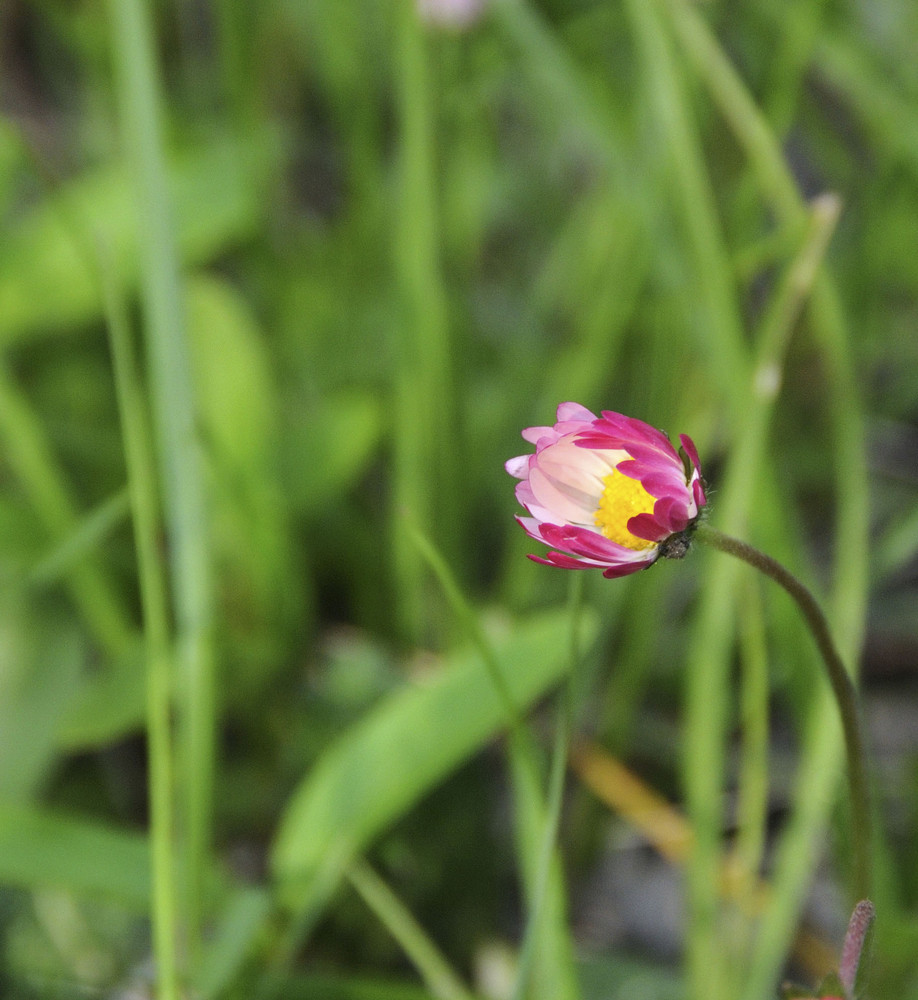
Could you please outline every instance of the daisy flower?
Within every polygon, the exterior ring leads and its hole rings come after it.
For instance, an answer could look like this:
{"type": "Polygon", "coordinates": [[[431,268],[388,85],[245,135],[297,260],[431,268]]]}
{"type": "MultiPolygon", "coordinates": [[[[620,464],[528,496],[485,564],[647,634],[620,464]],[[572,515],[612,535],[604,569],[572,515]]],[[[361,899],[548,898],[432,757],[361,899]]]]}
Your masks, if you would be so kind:
{"type": "Polygon", "coordinates": [[[516,518],[529,535],[552,548],[545,557],[530,555],[533,561],[569,569],[601,568],[607,579],[626,575],[651,565],[659,556],[680,557],[688,550],[688,533],[706,502],[697,451],[689,436],[680,435],[681,448],[677,453],[667,436],[642,421],[606,410],[598,417],[578,403],[568,402],[559,405],[555,425],[525,428],[521,436],[535,446],[535,452],[508,460],[504,468],[519,481],[515,496],[530,516],[516,518]]]}

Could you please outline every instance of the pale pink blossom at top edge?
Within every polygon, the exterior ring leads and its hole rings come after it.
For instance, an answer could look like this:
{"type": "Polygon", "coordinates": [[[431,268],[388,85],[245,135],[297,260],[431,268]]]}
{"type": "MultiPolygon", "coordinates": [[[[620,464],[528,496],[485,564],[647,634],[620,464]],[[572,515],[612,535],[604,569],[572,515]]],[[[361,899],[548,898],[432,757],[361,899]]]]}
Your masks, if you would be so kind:
{"type": "Polygon", "coordinates": [[[534,561],[567,569],[601,568],[605,577],[623,576],[647,567],[658,558],[660,544],[672,535],[683,532],[694,522],[706,501],[697,450],[688,435],[680,435],[680,443],[690,465],[688,478],[683,460],[666,435],[642,421],[609,410],[599,417],[576,402],[559,404],[555,425],[526,428],[521,435],[535,447],[535,452],[510,459],[504,464],[507,472],[519,480],[515,495],[529,516],[516,518],[529,536],[551,548],[544,556],[530,555],[534,561]],[[631,518],[625,527],[637,538],[653,543],[649,548],[632,549],[606,537],[595,523],[606,479],[614,470],[638,480],[654,501],[653,510],[631,518]]]}
{"type": "Polygon", "coordinates": [[[480,18],[484,10],[485,0],[417,0],[417,10],[422,21],[431,26],[446,29],[460,30],[468,28],[480,18]]]}

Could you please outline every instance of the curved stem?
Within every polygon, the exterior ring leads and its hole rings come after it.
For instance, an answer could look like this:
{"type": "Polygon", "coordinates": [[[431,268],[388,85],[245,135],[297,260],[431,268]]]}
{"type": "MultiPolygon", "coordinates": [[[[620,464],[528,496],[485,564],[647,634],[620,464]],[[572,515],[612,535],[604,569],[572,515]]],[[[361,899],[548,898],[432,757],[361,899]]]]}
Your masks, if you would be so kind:
{"type": "Polygon", "coordinates": [[[794,599],[803,615],[821,653],[840,714],[845,743],[852,816],[852,829],[856,895],[860,898],[868,896],[871,881],[870,818],[868,786],[865,761],[865,747],[859,715],[857,692],[832,639],[827,621],[813,594],[799,580],[777,561],[751,546],[702,523],[697,526],[694,536],[697,540],[742,560],[772,579],[794,599]]]}

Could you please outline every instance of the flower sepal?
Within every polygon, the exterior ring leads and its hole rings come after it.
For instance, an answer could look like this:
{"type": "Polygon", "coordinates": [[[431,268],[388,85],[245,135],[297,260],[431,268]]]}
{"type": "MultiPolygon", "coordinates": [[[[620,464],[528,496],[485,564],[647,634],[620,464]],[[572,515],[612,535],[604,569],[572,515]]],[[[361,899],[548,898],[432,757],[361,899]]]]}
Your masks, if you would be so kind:
{"type": "Polygon", "coordinates": [[[659,554],[660,558],[677,559],[685,558],[691,547],[695,524],[683,531],[672,535],[659,544],[659,554]]]}

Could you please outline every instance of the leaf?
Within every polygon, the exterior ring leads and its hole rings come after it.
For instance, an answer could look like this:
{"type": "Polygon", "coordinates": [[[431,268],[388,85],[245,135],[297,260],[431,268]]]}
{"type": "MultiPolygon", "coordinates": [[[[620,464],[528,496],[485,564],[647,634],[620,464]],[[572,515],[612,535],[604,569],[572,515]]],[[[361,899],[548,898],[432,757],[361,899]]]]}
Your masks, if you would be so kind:
{"type": "Polygon", "coordinates": [[[146,909],[149,903],[149,865],[147,839],[142,835],[123,831],[98,822],[54,813],[32,806],[3,802],[0,806],[0,883],[30,889],[41,887],[63,888],[76,893],[92,894],[114,900],[139,911],[146,909]]]}
{"type": "MultiPolygon", "coordinates": [[[[132,189],[126,168],[111,165],[69,181],[53,196],[38,204],[18,225],[5,231],[0,256],[0,344],[84,323],[102,315],[101,289],[93,266],[98,256],[97,239],[104,239],[106,256],[118,270],[117,280],[122,287],[132,288],[138,280],[138,251],[132,189]]],[[[261,209],[260,178],[273,153],[271,143],[253,139],[244,143],[227,138],[173,157],[169,166],[177,241],[184,261],[191,263],[209,260],[229,243],[254,229],[261,209]]]]}
{"type": "Polygon", "coordinates": [[[188,332],[201,431],[204,442],[210,480],[212,544],[216,553],[221,595],[233,656],[230,691],[244,699],[282,658],[279,647],[286,628],[302,606],[301,585],[293,569],[288,505],[279,474],[280,433],[276,409],[278,394],[272,375],[267,343],[243,297],[227,282],[199,274],[187,284],[188,332]]]}
{"type": "MultiPolygon", "coordinates": [[[[321,908],[339,880],[348,862],[378,835],[505,727],[505,716],[494,685],[478,655],[466,650],[449,656],[442,669],[428,679],[402,689],[386,699],[332,745],[293,794],[281,822],[271,855],[273,873],[286,885],[286,902],[308,910],[321,908]]],[[[494,642],[511,696],[522,709],[529,706],[563,676],[569,664],[569,628],[567,611],[547,611],[517,626],[494,642]]],[[[596,636],[597,619],[585,614],[582,634],[585,646],[596,636]]]]}
{"type": "Polygon", "coordinates": [[[186,291],[189,338],[195,381],[195,391],[207,446],[226,464],[242,475],[254,464],[256,473],[267,463],[266,449],[276,448],[278,433],[277,420],[273,408],[277,393],[273,380],[266,342],[247,303],[231,284],[214,276],[199,274],[188,280],[186,291]]]}
{"type": "Polygon", "coordinates": [[[271,914],[271,902],[269,894],[263,888],[244,885],[234,886],[224,901],[220,914],[208,939],[196,985],[196,994],[205,1000],[222,994],[250,953],[255,939],[264,932],[266,924],[271,914]]]}
{"type": "Polygon", "coordinates": [[[103,746],[140,728],[143,724],[146,694],[146,683],[143,648],[139,641],[127,654],[110,663],[102,670],[83,681],[62,720],[57,732],[59,747],[68,752],[103,746]]]}
{"type": "Polygon", "coordinates": [[[381,407],[375,395],[367,390],[347,389],[329,395],[312,407],[306,408],[291,425],[287,445],[288,465],[287,478],[293,490],[293,500],[306,514],[315,514],[354,484],[378,450],[383,428],[381,407]]]}
{"type": "Polygon", "coordinates": [[[0,605],[0,800],[9,802],[26,800],[38,791],[51,768],[56,749],[55,732],[79,683],[80,668],[85,657],[85,651],[74,626],[65,621],[54,624],[27,610],[15,598],[0,605]]]}

